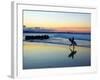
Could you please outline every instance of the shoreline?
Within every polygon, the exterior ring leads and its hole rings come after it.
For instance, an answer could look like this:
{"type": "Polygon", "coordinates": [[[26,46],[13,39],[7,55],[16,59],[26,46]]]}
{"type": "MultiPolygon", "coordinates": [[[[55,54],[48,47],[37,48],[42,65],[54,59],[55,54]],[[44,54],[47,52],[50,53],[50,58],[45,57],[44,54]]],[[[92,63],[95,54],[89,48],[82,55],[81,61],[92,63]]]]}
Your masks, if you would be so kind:
{"type": "Polygon", "coordinates": [[[23,55],[24,53],[23,61],[25,62],[23,62],[25,70],[27,67],[27,69],[42,68],[48,68],[60,66],[61,67],[65,67],[63,66],[67,67],[70,66],[68,67],[82,66],[86,66],[90,65],[90,48],[84,47],[80,47],[76,46],[75,50],[78,52],[74,55],[74,59],[70,58],[72,57],[68,57],[71,53],[71,52],[68,45],[63,45],[55,44],[39,42],[29,42],[25,41],[23,47],[24,47],[23,52],[24,52],[23,55]]]}
{"type": "MultiPolygon", "coordinates": [[[[22,42],[27,42],[32,44],[33,43],[40,43],[38,44],[42,43],[45,44],[43,43],[48,44],[52,44],[61,45],[65,45],[70,46],[70,42],[68,41],[64,42],[66,41],[60,41],[56,42],[58,41],[46,40],[42,40],[44,41],[40,40],[28,41],[23,40],[25,41],[22,42]]],[[[86,45],[78,44],[77,47],[85,47],[90,48],[92,46],[90,45],[86,45]]],[[[88,40],[88,42],[89,42],[89,41],[88,40]]]]}

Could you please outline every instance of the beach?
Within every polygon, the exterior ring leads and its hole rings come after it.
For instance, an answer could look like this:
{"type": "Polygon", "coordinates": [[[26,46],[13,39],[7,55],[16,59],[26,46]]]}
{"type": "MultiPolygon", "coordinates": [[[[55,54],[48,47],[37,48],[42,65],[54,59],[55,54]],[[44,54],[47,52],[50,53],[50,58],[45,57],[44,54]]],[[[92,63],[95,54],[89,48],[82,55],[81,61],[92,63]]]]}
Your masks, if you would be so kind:
{"type": "Polygon", "coordinates": [[[46,43],[40,42],[30,42],[24,41],[23,44],[23,69],[29,69],[44,68],[48,68],[63,67],[70,67],[89,66],[91,65],[91,60],[90,47],[86,47],[78,46],[74,49],[78,52],[74,55],[74,57],[73,59],[70,57],[67,56],[72,52],[70,52],[69,45],[57,44],[46,43]]]}
{"type": "Polygon", "coordinates": [[[72,67],[76,67],[91,66],[91,14],[89,13],[70,12],[64,11],[54,11],[36,10],[37,11],[31,10],[24,10],[23,13],[23,52],[23,69],[32,69],[51,68],[55,68],[72,67]]]}

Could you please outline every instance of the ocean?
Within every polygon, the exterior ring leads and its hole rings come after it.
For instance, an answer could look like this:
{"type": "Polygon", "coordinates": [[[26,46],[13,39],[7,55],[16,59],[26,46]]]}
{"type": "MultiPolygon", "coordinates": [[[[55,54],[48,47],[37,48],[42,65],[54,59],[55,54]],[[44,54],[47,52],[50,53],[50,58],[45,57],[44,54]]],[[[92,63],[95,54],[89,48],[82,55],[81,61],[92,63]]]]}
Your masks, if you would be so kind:
{"type": "Polygon", "coordinates": [[[69,67],[90,66],[91,64],[91,38],[90,34],[79,34],[63,33],[24,33],[23,36],[23,69],[31,69],[48,68],[56,68],[69,67]],[[50,38],[46,40],[35,40],[30,42],[25,40],[25,36],[27,36],[28,35],[34,35],[32,36],[41,35],[49,35],[50,38]],[[69,40],[67,39],[74,37],[75,40],[78,46],[75,46],[74,50],[72,46],[68,46],[71,44],[69,40]]]}

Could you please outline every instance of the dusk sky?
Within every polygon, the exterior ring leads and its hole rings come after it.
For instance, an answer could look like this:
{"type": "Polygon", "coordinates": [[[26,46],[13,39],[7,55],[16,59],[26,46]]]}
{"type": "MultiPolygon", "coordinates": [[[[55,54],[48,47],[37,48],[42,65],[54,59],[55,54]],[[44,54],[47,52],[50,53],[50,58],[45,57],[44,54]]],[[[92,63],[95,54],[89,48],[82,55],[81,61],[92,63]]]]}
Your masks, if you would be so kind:
{"type": "Polygon", "coordinates": [[[90,32],[91,28],[91,14],[87,13],[81,13],[65,12],[57,12],[41,11],[23,11],[24,15],[23,13],[23,25],[25,25],[27,27],[31,27],[35,28],[36,27],[40,27],[46,29],[52,29],[57,32],[90,32]]]}

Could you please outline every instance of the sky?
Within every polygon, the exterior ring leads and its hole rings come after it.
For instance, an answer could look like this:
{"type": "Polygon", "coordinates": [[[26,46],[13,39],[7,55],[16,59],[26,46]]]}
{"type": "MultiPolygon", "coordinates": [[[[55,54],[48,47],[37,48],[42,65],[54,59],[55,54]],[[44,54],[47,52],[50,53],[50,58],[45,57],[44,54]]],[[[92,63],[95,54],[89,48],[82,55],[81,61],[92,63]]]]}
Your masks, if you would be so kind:
{"type": "Polygon", "coordinates": [[[26,25],[24,26],[34,28],[38,27],[46,29],[52,29],[57,32],[90,32],[91,28],[91,14],[89,13],[83,13],[67,12],[58,12],[42,11],[34,11],[24,10],[23,13],[23,25],[26,25]]]}

